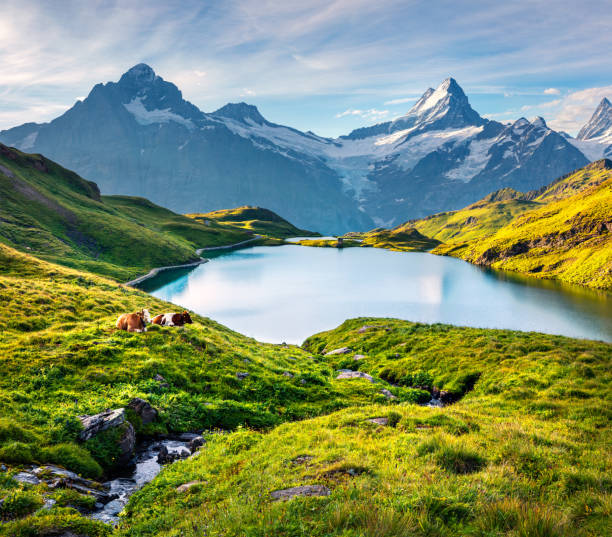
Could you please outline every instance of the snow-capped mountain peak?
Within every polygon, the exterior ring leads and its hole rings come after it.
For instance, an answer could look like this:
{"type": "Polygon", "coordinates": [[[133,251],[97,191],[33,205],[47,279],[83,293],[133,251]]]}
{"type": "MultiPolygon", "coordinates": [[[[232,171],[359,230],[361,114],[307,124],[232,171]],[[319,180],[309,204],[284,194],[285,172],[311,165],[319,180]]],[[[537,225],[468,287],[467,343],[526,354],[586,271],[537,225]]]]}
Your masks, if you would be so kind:
{"type": "Polygon", "coordinates": [[[531,124],[535,127],[547,129],[548,127],[543,117],[539,116],[537,116],[531,120],[531,124]]]}
{"type": "Polygon", "coordinates": [[[424,128],[433,129],[461,128],[481,125],[485,122],[471,107],[466,95],[454,78],[448,77],[435,89],[429,88],[415,104],[406,115],[395,120],[391,125],[390,133],[401,129],[413,128],[415,131],[424,128]]]}
{"type": "Polygon", "coordinates": [[[577,136],[577,140],[588,140],[606,135],[612,135],[612,105],[608,99],[604,97],[600,103],[589,121],[579,132],[577,136]]]}

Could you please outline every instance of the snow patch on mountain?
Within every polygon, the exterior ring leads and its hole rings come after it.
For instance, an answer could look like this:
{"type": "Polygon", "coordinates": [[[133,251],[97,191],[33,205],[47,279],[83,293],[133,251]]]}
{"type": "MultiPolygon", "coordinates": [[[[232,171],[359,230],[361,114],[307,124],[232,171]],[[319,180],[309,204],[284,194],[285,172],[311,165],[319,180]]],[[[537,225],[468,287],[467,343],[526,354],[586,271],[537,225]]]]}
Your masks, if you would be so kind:
{"type": "Polygon", "coordinates": [[[191,119],[185,118],[176,113],[172,112],[170,108],[147,110],[142,102],[142,96],[136,96],[128,103],[123,105],[127,111],[131,113],[140,125],[148,125],[172,122],[175,122],[183,125],[189,129],[194,129],[195,127],[191,119]]]}
{"type": "Polygon", "coordinates": [[[469,181],[486,167],[491,157],[489,151],[493,144],[493,140],[488,139],[482,140],[473,140],[469,145],[469,153],[461,164],[445,174],[449,179],[458,180],[465,182],[469,181]]]}
{"type": "Polygon", "coordinates": [[[35,131],[26,136],[24,139],[19,142],[19,148],[24,151],[32,150],[34,146],[38,135],[38,131],[35,131]]]}

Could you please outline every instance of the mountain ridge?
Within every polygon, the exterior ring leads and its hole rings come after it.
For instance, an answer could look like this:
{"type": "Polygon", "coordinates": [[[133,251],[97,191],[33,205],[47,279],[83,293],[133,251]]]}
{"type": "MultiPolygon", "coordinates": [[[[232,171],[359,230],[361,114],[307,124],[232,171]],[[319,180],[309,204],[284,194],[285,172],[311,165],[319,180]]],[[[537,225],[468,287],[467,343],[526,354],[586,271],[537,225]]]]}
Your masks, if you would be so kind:
{"type": "Polygon", "coordinates": [[[332,140],[268,121],[257,108],[246,103],[230,103],[208,114],[183,99],[179,89],[156,74],[147,64],[137,64],[117,81],[95,85],[88,97],[48,124],[27,124],[0,132],[0,140],[25,150],[43,153],[97,182],[104,193],[145,196],[178,212],[202,213],[235,205],[265,205],[300,227],[331,233],[370,229],[375,225],[392,225],[405,217],[418,218],[437,212],[456,209],[479,200],[489,192],[507,187],[523,191],[537,189],[559,176],[590,162],[585,153],[595,157],[606,151],[598,140],[574,140],[549,129],[542,117],[530,122],[522,117],[508,126],[482,117],[471,107],[467,96],[454,78],[447,78],[435,88],[429,88],[408,112],[396,120],[358,129],[332,140]]]}

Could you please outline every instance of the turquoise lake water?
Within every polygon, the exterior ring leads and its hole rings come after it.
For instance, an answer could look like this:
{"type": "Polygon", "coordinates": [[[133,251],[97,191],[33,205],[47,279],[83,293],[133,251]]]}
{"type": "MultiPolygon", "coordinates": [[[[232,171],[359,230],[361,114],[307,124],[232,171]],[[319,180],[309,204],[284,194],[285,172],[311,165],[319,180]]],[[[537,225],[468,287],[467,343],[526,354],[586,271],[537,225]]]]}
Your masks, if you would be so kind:
{"type": "Polygon", "coordinates": [[[277,247],[256,247],[224,253],[193,269],[164,273],[141,287],[153,295],[211,318],[239,332],[266,342],[300,343],[309,335],[336,327],[348,318],[367,316],[396,318],[431,323],[438,322],[466,326],[536,331],[612,342],[612,295],[579,287],[544,281],[483,269],[457,259],[422,253],[407,253],[368,248],[313,248],[289,245],[277,247]]]}

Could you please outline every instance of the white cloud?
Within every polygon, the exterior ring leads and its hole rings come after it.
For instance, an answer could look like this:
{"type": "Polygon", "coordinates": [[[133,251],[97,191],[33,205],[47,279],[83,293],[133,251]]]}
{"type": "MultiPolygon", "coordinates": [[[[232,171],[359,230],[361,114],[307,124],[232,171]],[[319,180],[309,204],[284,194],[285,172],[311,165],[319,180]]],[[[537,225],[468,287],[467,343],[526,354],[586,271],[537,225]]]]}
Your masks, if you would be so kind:
{"type": "Polygon", "coordinates": [[[546,88],[543,93],[546,95],[560,95],[560,90],[556,88],[546,88]]]}
{"type": "Polygon", "coordinates": [[[357,116],[365,119],[376,120],[382,119],[388,116],[389,112],[388,110],[380,110],[373,108],[368,110],[352,109],[348,109],[343,112],[339,113],[334,116],[337,118],[341,118],[349,116],[357,116]]]}
{"type": "Polygon", "coordinates": [[[254,96],[257,94],[252,90],[247,88],[243,88],[242,93],[239,95],[242,97],[249,97],[254,96]]]}
{"type": "Polygon", "coordinates": [[[612,98],[612,85],[592,88],[577,91],[569,94],[561,100],[558,111],[553,119],[547,122],[553,129],[566,131],[572,133],[577,132],[590,118],[598,105],[604,97],[612,98]]]}
{"type": "Polygon", "coordinates": [[[533,105],[525,105],[520,108],[523,112],[535,109],[546,109],[553,108],[559,105],[563,101],[560,99],[550,101],[533,105]]]}
{"type": "Polygon", "coordinates": [[[417,97],[407,97],[403,98],[399,98],[390,100],[384,102],[385,105],[395,105],[407,103],[412,102],[417,100],[417,97]]]}

